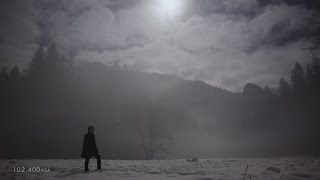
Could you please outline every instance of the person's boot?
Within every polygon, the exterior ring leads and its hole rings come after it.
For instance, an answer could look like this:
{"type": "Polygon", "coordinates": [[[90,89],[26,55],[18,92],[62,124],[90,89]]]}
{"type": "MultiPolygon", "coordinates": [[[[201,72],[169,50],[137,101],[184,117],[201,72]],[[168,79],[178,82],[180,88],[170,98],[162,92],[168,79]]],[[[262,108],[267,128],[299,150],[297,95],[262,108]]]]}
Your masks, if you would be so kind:
{"type": "Polygon", "coordinates": [[[88,172],[90,170],[88,169],[90,157],[86,157],[85,162],[85,172],[88,172]]]}
{"type": "Polygon", "coordinates": [[[89,170],[87,163],[85,166],[85,172],[88,172],[89,170]]]}
{"type": "Polygon", "coordinates": [[[101,170],[101,158],[98,154],[97,159],[97,170],[101,170]]]}

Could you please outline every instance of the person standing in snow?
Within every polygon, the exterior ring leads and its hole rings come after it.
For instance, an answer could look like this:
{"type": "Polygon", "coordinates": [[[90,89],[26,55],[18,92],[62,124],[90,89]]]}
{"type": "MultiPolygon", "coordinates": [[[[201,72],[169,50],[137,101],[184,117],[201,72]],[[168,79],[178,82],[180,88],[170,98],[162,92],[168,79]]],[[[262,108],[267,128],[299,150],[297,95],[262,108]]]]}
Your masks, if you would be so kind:
{"type": "Polygon", "coordinates": [[[83,147],[81,155],[81,157],[85,158],[85,171],[89,171],[88,165],[89,163],[90,158],[93,156],[97,159],[97,170],[101,170],[101,158],[99,154],[95,139],[94,131],[94,127],[93,126],[89,126],[88,129],[88,133],[84,135],[83,147]]]}

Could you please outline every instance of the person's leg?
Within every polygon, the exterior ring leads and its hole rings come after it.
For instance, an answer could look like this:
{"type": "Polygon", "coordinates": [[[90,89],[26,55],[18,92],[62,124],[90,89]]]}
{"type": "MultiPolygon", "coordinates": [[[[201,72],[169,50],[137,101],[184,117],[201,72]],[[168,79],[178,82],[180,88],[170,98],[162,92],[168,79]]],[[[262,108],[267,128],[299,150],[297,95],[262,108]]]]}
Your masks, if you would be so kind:
{"type": "Polygon", "coordinates": [[[95,156],[97,160],[97,169],[101,169],[101,159],[100,155],[95,155],[95,156]]]}
{"type": "Polygon", "coordinates": [[[88,155],[85,159],[85,171],[89,171],[88,166],[90,158],[88,155]]]}

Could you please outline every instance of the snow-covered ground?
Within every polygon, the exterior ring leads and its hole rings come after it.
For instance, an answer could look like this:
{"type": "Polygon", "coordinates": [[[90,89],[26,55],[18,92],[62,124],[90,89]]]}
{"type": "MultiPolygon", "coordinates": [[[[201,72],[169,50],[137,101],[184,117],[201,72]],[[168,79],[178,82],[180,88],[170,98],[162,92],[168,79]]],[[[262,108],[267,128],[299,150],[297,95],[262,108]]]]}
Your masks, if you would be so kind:
{"type": "Polygon", "coordinates": [[[37,159],[27,160],[19,160],[15,159],[9,160],[0,160],[0,179],[109,179],[131,179],[163,179],[204,180],[219,179],[223,180],[232,179],[244,179],[244,174],[248,165],[246,179],[253,179],[293,180],[297,179],[320,180],[320,157],[279,157],[275,158],[254,158],[232,159],[201,159],[197,162],[188,162],[185,160],[153,160],[149,161],[139,160],[102,160],[102,171],[95,171],[96,167],[96,159],[91,159],[89,167],[90,172],[84,172],[84,159],[39,160],[37,159]],[[23,170],[25,172],[16,172],[23,170]]]}

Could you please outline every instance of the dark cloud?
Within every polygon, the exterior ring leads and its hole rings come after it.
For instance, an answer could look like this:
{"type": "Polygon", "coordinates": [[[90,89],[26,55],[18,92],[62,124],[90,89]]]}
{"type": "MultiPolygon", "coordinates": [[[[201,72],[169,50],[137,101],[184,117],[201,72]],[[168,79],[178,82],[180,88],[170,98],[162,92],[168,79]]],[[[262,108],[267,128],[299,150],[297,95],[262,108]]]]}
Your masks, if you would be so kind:
{"type": "Polygon", "coordinates": [[[197,79],[232,90],[240,90],[246,82],[252,82],[262,85],[267,84],[276,85],[281,76],[287,77],[292,65],[297,61],[303,61],[308,53],[305,49],[319,47],[320,18],[318,1],[256,0],[185,0],[179,16],[175,20],[160,14],[156,1],[138,0],[71,0],[67,1],[61,0],[52,1],[48,0],[30,1],[6,0],[1,2],[1,10],[0,51],[1,65],[9,65],[18,64],[26,66],[35,48],[40,44],[46,45],[52,41],[56,42],[60,51],[67,55],[72,56],[77,60],[92,61],[101,61],[107,64],[111,63],[115,57],[119,58],[131,68],[137,70],[177,75],[189,79],[197,79]]]}
{"type": "Polygon", "coordinates": [[[23,1],[15,0],[5,0],[0,2],[0,42],[0,66],[5,65],[13,66],[15,64],[26,65],[27,61],[31,56],[33,49],[36,45],[34,41],[39,35],[39,30],[37,26],[33,20],[35,14],[33,5],[31,1],[27,0],[23,1]]]}

